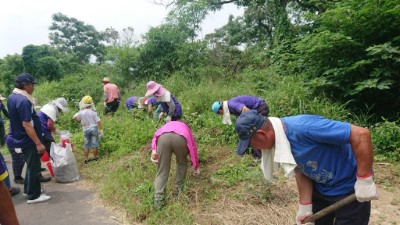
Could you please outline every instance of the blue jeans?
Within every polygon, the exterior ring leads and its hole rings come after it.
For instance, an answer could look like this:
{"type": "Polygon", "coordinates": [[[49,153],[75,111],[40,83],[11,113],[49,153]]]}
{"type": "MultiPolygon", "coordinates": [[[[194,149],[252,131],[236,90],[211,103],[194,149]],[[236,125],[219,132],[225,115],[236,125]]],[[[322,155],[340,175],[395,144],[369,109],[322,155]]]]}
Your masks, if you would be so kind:
{"type": "Polygon", "coordinates": [[[84,131],[84,149],[94,148],[98,148],[99,143],[98,138],[98,127],[96,126],[84,131]]]}

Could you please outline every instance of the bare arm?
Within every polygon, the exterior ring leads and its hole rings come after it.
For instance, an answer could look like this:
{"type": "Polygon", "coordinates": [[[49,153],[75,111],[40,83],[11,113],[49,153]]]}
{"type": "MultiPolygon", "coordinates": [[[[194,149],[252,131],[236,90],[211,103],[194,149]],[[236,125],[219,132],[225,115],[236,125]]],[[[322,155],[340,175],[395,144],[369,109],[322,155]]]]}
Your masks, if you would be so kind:
{"type": "Polygon", "coordinates": [[[245,106],[242,108],[242,113],[247,111],[250,110],[250,109],[245,106]]]}
{"type": "Polygon", "coordinates": [[[77,116],[73,116],[73,118],[72,119],[78,122],[80,122],[80,121],[77,116]]]}
{"type": "Polygon", "coordinates": [[[0,205],[0,224],[15,225],[19,225],[14,206],[8,189],[3,181],[0,181],[0,194],[1,198],[0,205]]]}
{"type": "Polygon", "coordinates": [[[45,149],[45,147],[41,142],[36,133],[33,126],[32,125],[30,121],[23,121],[22,124],[27,134],[30,138],[35,144],[38,152],[40,154],[44,153],[45,149]]]}
{"type": "Polygon", "coordinates": [[[371,135],[369,129],[353,125],[351,125],[350,141],[357,163],[357,176],[365,176],[371,173],[372,171],[373,160],[374,160],[372,143],[371,139],[371,135]]]}
{"type": "Polygon", "coordinates": [[[312,203],[313,184],[311,179],[296,170],[295,173],[295,177],[298,189],[299,195],[299,200],[300,204],[308,204],[312,203]]]}
{"type": "Polygon", "coordinates": [[[98,129],[101,130],[102,130],[102,124],[100,120],[98,123],[97,121],[98,129]]]}

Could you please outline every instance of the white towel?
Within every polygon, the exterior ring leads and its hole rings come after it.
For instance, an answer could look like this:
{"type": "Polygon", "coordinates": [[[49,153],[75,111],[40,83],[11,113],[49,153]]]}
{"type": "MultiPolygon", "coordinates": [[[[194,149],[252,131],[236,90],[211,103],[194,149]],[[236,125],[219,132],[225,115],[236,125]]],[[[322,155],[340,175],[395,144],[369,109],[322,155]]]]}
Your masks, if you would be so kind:
{"type": "Polygon", "coordinates": [[[223,116],[222,123],[225,124],[231,125],[232,123],[230,113],[228,106],[228,102],[227,101],[223,101],[223,116]]]}
{"type": "Polygon", "coordinates": [[[166,91],[165,94],[159,97],[157,97],[157,100],[160,102],[170,102],[171,100],[171,93],[168,91],[166,91]]]}
{"type": "Polygon", "coordinates": [[[276,117],[269,117],[269,121],[270,120],[274,129],[275,135],[275,145],[272,149],[268,150],[262,150],[261,166],[265,179],[272,180],[273,176],[272,175],[273,171],[277,170],[278,166],[283,169],[285,173],[285,177],[290,178],[294,178],[294,170],[297,165],[291,152],[291,147],[289,142],[284,131],[282,123],[280,119],[276,117]]]}
{"type": "Polygon", "coordinates": [[[34,98],[24,90],[16,88],[14,88],[13,91],[14,94],[19,94],[25,96],[31,103],[34,108],[37,103],[35,98],[34,98]]]}

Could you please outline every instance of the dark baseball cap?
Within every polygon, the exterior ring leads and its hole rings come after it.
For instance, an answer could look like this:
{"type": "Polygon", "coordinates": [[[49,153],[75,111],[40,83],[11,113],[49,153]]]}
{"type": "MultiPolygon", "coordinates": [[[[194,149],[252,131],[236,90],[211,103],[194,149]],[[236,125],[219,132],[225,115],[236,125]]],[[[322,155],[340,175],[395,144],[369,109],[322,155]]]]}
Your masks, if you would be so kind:
{"type": "Polygon", "coordinates": [[[22,73],[18,75],[15,80],[16,83],[28,83],[37,84],[37,82],[35,80],[30,74],[26,73],[22,73]]]}
{"type": "Polygon", "coordinates": [[[264,116],[259,115],[256,110],[251,110],[244,112],[238,117],[236,121],[235,128],[240,140],[239,141],[237,149],[237,154],[239,155],[243,155],[248,147],[249,145],[250,140],[253,134],[261,127],[265,120],[264,116]]]}

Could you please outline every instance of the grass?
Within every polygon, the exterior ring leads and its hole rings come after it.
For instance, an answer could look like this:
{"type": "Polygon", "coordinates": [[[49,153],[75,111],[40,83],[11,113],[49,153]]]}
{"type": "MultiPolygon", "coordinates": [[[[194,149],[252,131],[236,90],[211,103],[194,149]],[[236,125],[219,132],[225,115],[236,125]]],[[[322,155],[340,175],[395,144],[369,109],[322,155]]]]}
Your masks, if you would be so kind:
{"type": "MultiPolygon", "coordinates": [[[[212,102],[219,100],[227,100],[238,95],[254,95],[265,98],[270,107],[270,115],[279,117],[303,113],[318,114],[334,119],[367,124],[368,115],[352,116],[346,110],[346,105],[340,105],[332,102],[323,96],[312,96],[300,76],[280,76],[268,70],[257,71],[249,70],[232,78],[221,79],[216,75],[208,74],[201,79],[184,79],[178,74],[160,82],[176,96],[182,104],[184,114],[183,119],[189,123],[194,133],[198,147],[201,174],[198,178],[192,175],[193,170],[189,167],[184,191],[176,197],[173,193],[175,170],[173,163],[167,188],[167,205],[160,210],[153,210],[154,180],[156,168],[150,161],[150,142],[156,129],[154,121],[142,112],[129,113],[122,105],[113,118],[101,116],[104,129],[104,137],[100,143],[100,160],[86,165],[83,162],[83,133],[78,123],[74,123],[71,119],[76,110],[62,115],[57,123],[60,130],[65,129],[71,131],[80,170],[81,177],[92,183],[104,203],[116,208],[123,213],[128,224],[263,224],[266,220],[270,224],[292,224],[297,208],[297,194],[294,181],[285,179],[282,174],[276,174],[276,180],[270,183],[264,180],[260,169],[250,156],[238,157],[235,152],[237,140],[233,125],[223,125],[221,116],[214,116],[210,109],[212,102]]],[[[146,81],[128,85],[123,90],[125,99],[133,95],[141,96],[144,92],[146,81]]],[[[399,184],[391,177],[378,179],[378,182],[389,187],[399,184]]],[[[47,87],[38,92],[43,95],[51,88],[47,87]]],[[[101,113],[104,106],[98,105],[97,109],[101,113]]],[[[383,134],[385,130],[379,130],[383,134]]]]}

